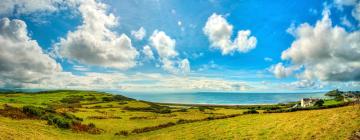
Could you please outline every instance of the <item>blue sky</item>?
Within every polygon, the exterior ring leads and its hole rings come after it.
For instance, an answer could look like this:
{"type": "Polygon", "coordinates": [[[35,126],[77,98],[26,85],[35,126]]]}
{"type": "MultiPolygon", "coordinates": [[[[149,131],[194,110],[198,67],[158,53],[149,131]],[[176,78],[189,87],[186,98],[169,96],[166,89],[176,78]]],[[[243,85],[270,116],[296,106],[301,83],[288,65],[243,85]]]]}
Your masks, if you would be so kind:
{"type": "Polygon", "coordinates": [[[5,8],[0,11],[0,17],[3,18],[2,27],[15,32],[21,29],[12,28],[13,20],[19,20],[25,25],[20,27],[28,38],[22,45],[27,46],[30,40],[37,42],[42,51],[39,58],[46,57],[46,62],[42,60],[35,60],[38,52],[19,52],[35,55],[14,60],[16,50],[25,48],[9,40],[5,30],[1,31],[2,42],[11,45],[4,46],[0,62],[4,62],[2,80],[0,85],[5,88],[66,88],[95,89],[174,91],[180,90],[189,91],[254,91],[258,92],[277,91],[281,92],[329,90],[335,88],[340,88],[346,90],[359,90],[360,70],[360,38],[359,34],[360,4],[358,0],[339,0],[331,1],[297,0],[293,1],[283,0],[270,1],[262,0],[244,0],[240,1],[228,0],[221,1],[213,0],[188,0],[184,1],[178,0],[137,0],[67,1],[44,1],[44,8],[30,2],[14,2],[5,0],[0,6],[5,8]],[[38,64],[50,69],[45,71],[25,65],[38,64]],[[132,34],[141,28],[145,31],[139,39],[132,34]],[[144,46],[148,46],[152,57],[144,53],[144,46]],[[220,27],[231,27],[229,32],[220,27]],[[237,32],[248,33],[244,35],[238,35],[237,32]],[[333,69],[332,65],[342,63],[333,69]],[[351,58],[343,56],[347,53],[351,58]],[[7,26],[5,18],[9,20],[7,26]],[[328,40],[323,37],[330,36],[328,40]],[[226,52],[229,47],[234,47],[226,52]]]}

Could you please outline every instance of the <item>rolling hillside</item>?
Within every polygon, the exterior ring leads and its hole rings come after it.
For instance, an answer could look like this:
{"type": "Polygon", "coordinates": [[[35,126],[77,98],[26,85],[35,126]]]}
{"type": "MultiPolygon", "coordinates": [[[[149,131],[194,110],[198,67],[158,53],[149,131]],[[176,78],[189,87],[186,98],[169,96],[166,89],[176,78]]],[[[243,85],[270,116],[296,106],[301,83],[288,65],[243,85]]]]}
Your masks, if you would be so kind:
{"type": "Polygon", "coordinates": [[[172,106],[170,107],[143,101],[139,101],[121,96],[116,96],[104,93],[85,91],[54,91],[56,92],[32,93],[22,93],[0,94],[0,139],[116,139],[346,139],[351,137],[353,133],[360,130],[360,105],[353,105],[335,108],[318,110],[300,111],[285,113],[268,113],[264,114],[261,108],[257,110],[260,114],[244,114],[249,109],[230,107],[224,107],[172,106]],[[49,123],[49,114],[69,121],[78,120],[76,125],[70,123],[70,127],[61,127],[55,120],[55,123],[49,123]],[[27,113],[21,113],[30,106],[39,110],[43,109],[42,116],[38,117],[27,113]]]}

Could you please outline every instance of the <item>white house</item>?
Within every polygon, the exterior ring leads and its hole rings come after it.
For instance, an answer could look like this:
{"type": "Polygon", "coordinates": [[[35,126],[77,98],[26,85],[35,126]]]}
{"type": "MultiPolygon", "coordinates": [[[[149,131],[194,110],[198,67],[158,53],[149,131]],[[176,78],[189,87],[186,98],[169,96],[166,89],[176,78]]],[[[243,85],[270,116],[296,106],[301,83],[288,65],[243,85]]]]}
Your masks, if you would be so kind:
{"type": "Polygon", "coordinates": [[[301,107],[307,107],[314,106],[315,103],[321,99],[311,98],[302,98],[301,101],[301,107]]]}

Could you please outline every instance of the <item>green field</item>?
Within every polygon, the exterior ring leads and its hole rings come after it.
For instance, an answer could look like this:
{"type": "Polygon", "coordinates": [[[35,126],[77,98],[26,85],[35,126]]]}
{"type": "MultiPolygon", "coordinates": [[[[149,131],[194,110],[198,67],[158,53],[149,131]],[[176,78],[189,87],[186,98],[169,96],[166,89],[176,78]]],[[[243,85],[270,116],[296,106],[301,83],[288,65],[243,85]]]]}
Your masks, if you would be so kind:
{"type": "MultiPolygon", "coordinates": [[[[2,115],[0,112],[0,139],[109,139],[345,139],[350,138],[353,133],[360,130],[360,105],[349,105],[342,107],[327,109],[300,111],[285,113],[262,113],[264,108],[275,107],[273,106],[239,106],[235,107],[217,106],[191,106],[171,105],[170,107],[143,101],[139,101],[120,96],[116,97],[110,94],[88,91],[53,91],[55,92],[32,93],[0,93],[0,111],[4,110],[2,115]],[[29,117],[29,113],[25,118],[14,117],[14,114],[6,113],[6,108],[10,108],[14,110],[20,110],[30,105],[39,108],[51,114],[66,118],[69,114],[81,119],[80,123],[85,125],[93,124],[100,133],[95,134],[88,131],[77,131],[73,127],[67,128],[62,128],[54,124],[49,124],[47,120],[42,117],[29,117]],[[247,108],[253,108],[258,110],[259,114],[245,114],[249,109],[247,108]]],[[[286,105],[275,105],[281,109],[286,108],[286,105]]],[[[326,101],[325,104],[337,104],[332,101],[326,101]]]]}

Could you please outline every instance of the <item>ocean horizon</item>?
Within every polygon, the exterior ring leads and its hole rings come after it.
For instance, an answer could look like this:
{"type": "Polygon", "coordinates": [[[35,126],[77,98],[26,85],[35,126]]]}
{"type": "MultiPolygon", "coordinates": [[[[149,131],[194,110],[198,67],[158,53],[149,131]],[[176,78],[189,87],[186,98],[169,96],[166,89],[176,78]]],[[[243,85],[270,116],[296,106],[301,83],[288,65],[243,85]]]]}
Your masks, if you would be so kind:
{"type": "Polygon", "coordinates": [[[166,103],[189,104],[203,104],[226,105],[250,105],[271,104],[284,103],[298,101],[304,98],[325,98],[325,92],[298,93],[248,93],[240,92],[242,93],[230,92],[193,92],[175,93],[157,94],[153,94],[141,92],[111,92],[109,93],[120,94],[132,98],[139,100],[162,103],[166,103]]]}

